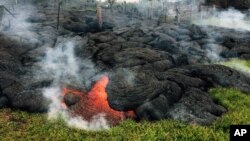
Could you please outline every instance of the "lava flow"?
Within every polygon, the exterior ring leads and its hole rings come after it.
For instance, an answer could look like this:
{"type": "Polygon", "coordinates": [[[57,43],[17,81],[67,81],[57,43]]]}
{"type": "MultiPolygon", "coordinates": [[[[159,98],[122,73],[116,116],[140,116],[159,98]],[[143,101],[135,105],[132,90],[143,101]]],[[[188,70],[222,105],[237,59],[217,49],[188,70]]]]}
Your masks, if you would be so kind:
{"type": "Polygon", "coordinates": [[[80,116],[89,121],[90,120],[95,116],[100,114],[104,114],[108,122],[113,125],[117,124],[125,118],[134,118],[135,116],[134,112],[132,111],[120,112],[122,111],[117,111],[111,108],[108,103],[107,96],[106,88],[109,81],[109,80],[108,76],[104,76],[94,84],[92,88],[87,94],[83,92],[67,88],[64,88],[64,99],[63,104],[62,104],[64,109],[70,109],[72,115],[76,116],[80,116]],[[76,101],[76,103],[72,104],[67,104],[67,99],[66,97],[70,97],[68,99],[71,99],[71,101],[76,101]]]}

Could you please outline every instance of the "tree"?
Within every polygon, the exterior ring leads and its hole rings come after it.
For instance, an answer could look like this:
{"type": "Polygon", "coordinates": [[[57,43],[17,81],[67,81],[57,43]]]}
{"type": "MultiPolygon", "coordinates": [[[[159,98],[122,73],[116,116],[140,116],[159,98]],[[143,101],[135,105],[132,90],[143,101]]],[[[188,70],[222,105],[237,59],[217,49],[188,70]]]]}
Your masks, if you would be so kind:
{"type": "Polygon", "coordinates": [[[108,0],[108,2],[110,6],[111,12],[113,12],[113,4],[117,1],[115,0],[108,0]]]}

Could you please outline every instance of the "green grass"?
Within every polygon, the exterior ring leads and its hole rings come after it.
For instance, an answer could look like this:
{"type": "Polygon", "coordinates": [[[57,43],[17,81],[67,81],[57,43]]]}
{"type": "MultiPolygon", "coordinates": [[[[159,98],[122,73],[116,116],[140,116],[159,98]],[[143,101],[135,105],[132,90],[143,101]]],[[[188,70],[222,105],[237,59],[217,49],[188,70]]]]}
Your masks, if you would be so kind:
{"type": "Polygon", "coordinates": [[[250,73],[250,61],[244,60],[234,59],[232,59],[226,62],[218,63],[229,67],[230,67],[234,69],[242,72],[249,75],[250,73]]]}
{"type": "MultiPolygon", "coordinates": [[[[250,96],[239,91],[239,90],[231,88],[214,88],[209,91],[212,97],[218,102],[227,108],[229,111],[211,125],[207,126],[192,125],[179,122],[180,121],[164,120],[156,122],[148,122],[144,121],[139,123],[129,120],[123,122],[119,125],[108,130],[100,131],[86,131],[67,127],[63,120],[52,121],[48,121],[46,114],[33,114],[20,111],[13,111],[9,109],[0,109],[0,141],[25,140],[23,141],[36,140],[51,140],[55,141],[68,140],[99,140],[104,141],[135,140],[148,141],[159,140],[204,141],[229,141],[229,126],[233,124],[250,124],[250,96]]],[[[245,66],[250,66],[250,61],[246,62],[245,66]]]]}
{"type": "Polygon", "coordinates": [[[30,140],[112,140],[150,140],[178,140],[194,141],[205,140],[209,141],[212,140],[225,141],[229,140],[229,126],[233,124],[250,124],[250,96],[242,93],[235,89],[217,88],[210,90],[210,93],[218,102],[228,108],[229,112],[225,114],[211,125],[207,126],[191,125],[171,120],[166,120],[155,122],[143,122],[137,123],[131,120],[125,121],[118,126],[114,127],[109,130],[96,132],[92,131],[86,131],[67,127],[62,120],[54,121],[48,121],[45,114],[32,114],[20,111],[12,111],[9,109],[4,109],[0,110],[0,141],[23,140],[27,141],[30,140]]]}

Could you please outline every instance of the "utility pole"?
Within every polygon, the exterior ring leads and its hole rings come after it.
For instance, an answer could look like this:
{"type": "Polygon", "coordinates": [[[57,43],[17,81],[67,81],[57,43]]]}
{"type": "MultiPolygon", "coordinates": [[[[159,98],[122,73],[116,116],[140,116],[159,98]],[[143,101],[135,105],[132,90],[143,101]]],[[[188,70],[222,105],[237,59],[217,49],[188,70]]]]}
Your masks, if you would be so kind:
{"type": "Polygon", "coordinates": [[[0,5],[0,27],[2,23],[2,19],[4,14],[4,9],[3,5],[0,5]]]}
{"type": "Polygon", "coordinates": [[[177,23],[180,23],[180,12],[178,7],[176,3],[175,8],[175,10],[176,14],[175,19],[177,23]]]}
{"type": "Polygon", "coordinates": [[[125,0],[124,3],[124,13],[126,13],[127,5],[125,0]]]}
{"type": "Polygon", "coordinates": [[[100,5],[98,2],[96,9],[96,15],[98,22],[100,30],[102,30],[103,21],[102,18],[102,10],[100,5]]]}
{"type": "Polygon", "coordinates": [[[163,19],[162,19],[164,23],[167,22],[168,16],[168,3],[165,1],[163,1],[162,4],[162,10],[161,15],[163,19]]]}

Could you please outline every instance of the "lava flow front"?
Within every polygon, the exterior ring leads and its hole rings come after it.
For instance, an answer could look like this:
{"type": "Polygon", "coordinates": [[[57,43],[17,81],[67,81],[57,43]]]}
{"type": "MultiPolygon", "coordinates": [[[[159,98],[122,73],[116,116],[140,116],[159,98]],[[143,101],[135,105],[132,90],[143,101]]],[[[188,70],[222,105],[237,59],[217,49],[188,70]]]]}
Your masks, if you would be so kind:
{"type": "Polygon", "coordinates": [[[125,118],[134,118],[135,116],[134,112],[132,111],[120,112],[122,111],[117,111],[111,108],[108,103],[107,99],[107,95],[106,88],[109,81],[109,80],[108,76],[104,76],[94,84],[92,88],[87,94],[83,92],[77,90],[66,88],[64,88],[63,95],[64,95],[64,99],[62,104],[64,109],[70,109],[71,112],[73,116],[80,116],[89,121],[95,116],[100,114],[104,114],[108,122],[113,125],[117,124],[122,120],[125,118]]]}

